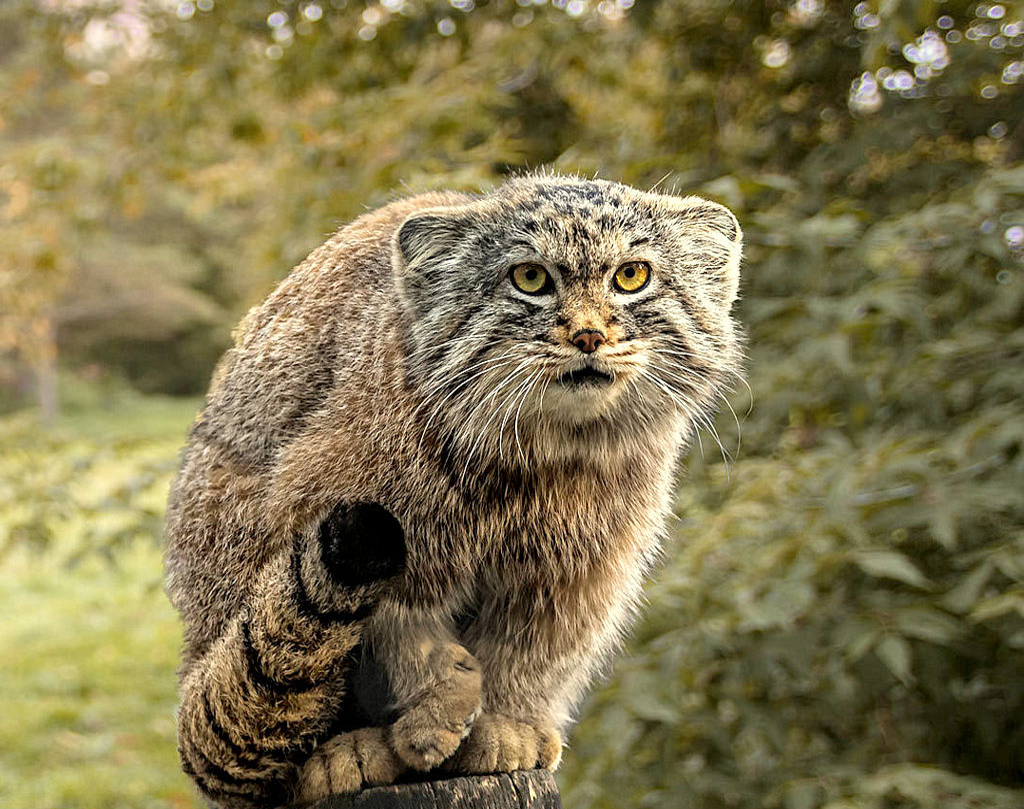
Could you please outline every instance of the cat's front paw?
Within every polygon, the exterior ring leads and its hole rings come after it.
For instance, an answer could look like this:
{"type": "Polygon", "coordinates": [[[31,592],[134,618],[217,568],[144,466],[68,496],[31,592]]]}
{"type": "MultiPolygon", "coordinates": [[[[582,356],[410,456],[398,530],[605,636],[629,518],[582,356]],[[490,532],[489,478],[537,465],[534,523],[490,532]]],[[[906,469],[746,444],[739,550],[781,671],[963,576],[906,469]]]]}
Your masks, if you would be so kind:
{"type": "Polygon", "coordinates": [[[477,719],[470,734],[450,761],[446,762],[445,769],[464,774],[478,774],[533,769],[539,767],[554,771],[561,760],[562,742],[561,734],[550,724],[535,725],[519,721],[497,714],[484,714],[477,719]]]}
{"type": "Polygon", "coordinates": [[[300,770],[295,787],[295,802],[303,804],[313,802],[334,794],[354,794],[369,786],[393,784],[405,769],[405,765],[399,760],[387,742],[383,728],[366,728],[336,736],[317,748],[300,770]]]}
{"type": "Polygon", "coordinates": [[[479,663],[466,649],[456,643],[448,643],[436,649],[431,653],[428,663],[432,671],[431,685],[423,694],[391,727],[392,745],[397,755],[409,766],[419,770],[428,770],[438,766],[455,752],[470,732],[481,708],[481,675],[479,663]]]}

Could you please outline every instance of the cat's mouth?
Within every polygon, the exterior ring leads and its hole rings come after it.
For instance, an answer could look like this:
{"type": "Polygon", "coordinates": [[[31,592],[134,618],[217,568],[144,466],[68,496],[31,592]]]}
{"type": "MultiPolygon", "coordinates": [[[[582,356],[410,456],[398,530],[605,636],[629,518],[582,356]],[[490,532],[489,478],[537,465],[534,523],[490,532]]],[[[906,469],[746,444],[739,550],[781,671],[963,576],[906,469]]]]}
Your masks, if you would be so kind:
{"type": "Polygon", "coordinates": [[[611,385],[615,380],[614,375],[591,366],[583,366],[585,367],[564,373],[557,378],[557,383],[568,388],[588,387],[593,386],[601,387],[611,385]]]}

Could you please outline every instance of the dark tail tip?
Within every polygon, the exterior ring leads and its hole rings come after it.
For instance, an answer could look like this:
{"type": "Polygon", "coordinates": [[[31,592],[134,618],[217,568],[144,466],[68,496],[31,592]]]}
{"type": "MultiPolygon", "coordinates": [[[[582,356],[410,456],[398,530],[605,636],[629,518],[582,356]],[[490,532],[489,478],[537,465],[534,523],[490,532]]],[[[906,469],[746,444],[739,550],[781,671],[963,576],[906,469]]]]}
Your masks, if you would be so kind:
{"type": "Polygon", "coordinates": [[[377,503],[356,503],[352,504],[338,504],[321,524],[319,533],[323,563],[335,584],[342,586],[358,586],[393,577],[404,570],[406,561],[406,548],[404,531],[393,514],[377,503]]]}

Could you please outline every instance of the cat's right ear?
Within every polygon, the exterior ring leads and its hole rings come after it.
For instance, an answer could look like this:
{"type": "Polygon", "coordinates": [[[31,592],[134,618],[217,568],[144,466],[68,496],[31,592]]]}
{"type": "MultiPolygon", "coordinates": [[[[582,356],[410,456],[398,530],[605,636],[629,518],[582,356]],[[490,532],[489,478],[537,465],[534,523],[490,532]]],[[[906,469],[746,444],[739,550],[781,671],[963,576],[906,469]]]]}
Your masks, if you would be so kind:
{"type": "Polygon", "coordinates": [[[467,212],[457,208],[433,208],[414,213],[407,217],[396,231],[392,240],[392,263],[399,295],[415,311],[422,312],[427,308],[426,304],[440,292],[439,285],[449,264],[454,265],[458,259],[458,245],[469,223],[467,212]]]}

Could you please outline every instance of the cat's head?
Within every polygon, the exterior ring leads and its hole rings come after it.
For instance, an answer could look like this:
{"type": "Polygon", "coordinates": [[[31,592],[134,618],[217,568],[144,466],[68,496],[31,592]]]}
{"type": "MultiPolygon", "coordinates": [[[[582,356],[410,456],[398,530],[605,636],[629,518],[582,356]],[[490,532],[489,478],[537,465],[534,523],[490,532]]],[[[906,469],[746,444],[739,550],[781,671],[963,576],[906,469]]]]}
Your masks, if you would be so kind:
{"type": "Polygon", "coordinates": [[[597,435],[625,440],[641,431],[693,422],[707,414],[739,369],[742,348],[729,312],[737,296],[742,236],[736,218],[723,206],[695,197],[663,195],[609,182],[545,176],[521,178],[459,206],[421,210],[406,218],[393,237],[393,261],[398,290],[409,316],[407,376],[422,400],[417,417],[424,429],[443,429],[472,451],[526,459],[538,446],[592,439],[597,435]]]}

